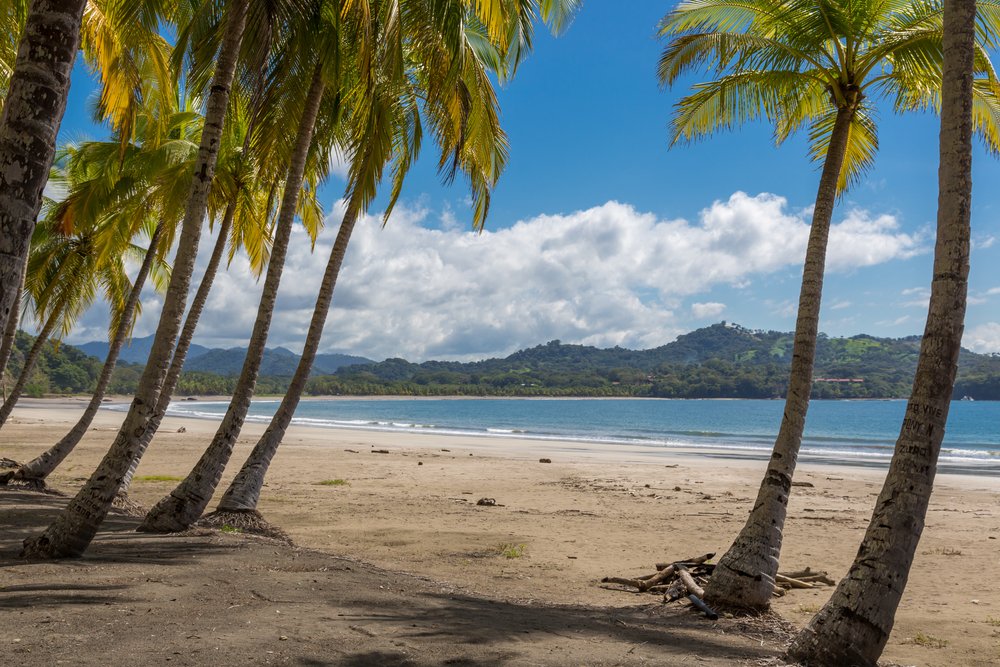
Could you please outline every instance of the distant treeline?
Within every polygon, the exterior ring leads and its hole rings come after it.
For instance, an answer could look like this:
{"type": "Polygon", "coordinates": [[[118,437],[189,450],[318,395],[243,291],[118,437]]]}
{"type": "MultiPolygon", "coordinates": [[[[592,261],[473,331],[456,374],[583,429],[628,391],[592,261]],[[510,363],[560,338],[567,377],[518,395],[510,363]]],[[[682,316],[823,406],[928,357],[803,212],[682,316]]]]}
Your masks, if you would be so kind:
{"type": "MultiPolygon", "coordinates": [[[[670,344],[649,350],[605,349],[553,342],[517,352],[507,357],[467,363],[434,361],[417,364],[401,359],[343,367],[333,374],[314,375],[305,389],[308,395],[517,396],[651,397],[674,398],[779,398],[785,395],[792,342],[791,333],[750,330],[722,323],[688,333],[670,344]]],[[[813,397],[823,399],[854,398],[907,398],[919,348],[919,338],[884,339],[861,335],[850,338],[819,338],[813,397]]],[[[28,385],[28,395],[87,393],[94,385],[102,362],[67,345],[48,344],[28,385]]],[[[962,352],[955,397],[969,396],[978,400],[1000,400],[1000,356],[962,352]]],[[[237,377],[202,372],[184,372],[176,393],[181,396],[231,394],[237,377]]],[[[143,367],[138,364],[121,364],[115,374],[110,391],[121,394],[134,393],[143,367]]],[[[289,376],[264,376],[258,381],[257,394],[280,395],[287,389],[289,376]]],[[[15,373],[33,338],[21,333],[9,369],[15,373]]]]}

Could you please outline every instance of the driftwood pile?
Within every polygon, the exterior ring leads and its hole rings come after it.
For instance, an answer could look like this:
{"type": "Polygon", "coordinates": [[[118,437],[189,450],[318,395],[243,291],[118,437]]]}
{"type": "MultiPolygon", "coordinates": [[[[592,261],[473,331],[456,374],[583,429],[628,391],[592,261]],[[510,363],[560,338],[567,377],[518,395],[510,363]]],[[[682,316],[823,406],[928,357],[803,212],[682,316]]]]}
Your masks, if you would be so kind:
{"type": "MultiPolygon", "coordinates": [[[[714,570],[715,564],[709,562],[716,554],[710,553],[705,555],[670,563],[657,563],[655,573],[634,578],[606,577],[602,579],[602,583],[608,583],[635,588],[639,592],[662,594],[664,602],[672,602],[686,598],[710,620],[717,620],[718,614],[704,604],[704,586],[714,570]]],[[[822,585],[835,585],[835,581],[830,578],[826,572],[816,572],[807,567],[803,570],[776,574],[774,596],[781,597],[790,589],[810,589],[822,585]]]]}

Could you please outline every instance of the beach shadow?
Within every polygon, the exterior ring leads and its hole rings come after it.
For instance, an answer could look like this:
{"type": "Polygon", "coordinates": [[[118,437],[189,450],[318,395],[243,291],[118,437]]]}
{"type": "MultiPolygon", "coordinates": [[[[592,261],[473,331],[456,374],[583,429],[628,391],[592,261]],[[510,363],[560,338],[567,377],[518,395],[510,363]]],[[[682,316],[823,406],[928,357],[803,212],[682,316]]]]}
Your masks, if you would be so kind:
{"type": "Polygon", "coordinates": [[[67,605],[119,604],[133,601],[129,598],[124,598],[119,595],[105,594],[128,589],[123,585],[55,584],[29,584],[0,587],[0,609],[15,609],[29,607],[39,608],[44,607],[60,607],[67,605]]]}
{"type": "MultiPolygon", "coordinates": [[[[578,606],[530,605],[452,594],[426,593],[412,597],[406,605],[397,605],[353,616],[355,622],[409,628],[400,635],[414,639],[430,639],[454,646],[506,645],[543,638],[571,640],[578,642],[615,640],[626,644],[656,646],[659,651],[680,657],[701,654],[733,659],[748,659],[772,657],[774,648],[748,646],[744,641],[738,644],[712,631],[713,623],[681,606],[647,605],[625,608],[601,608],[578,606]]],[[[488,664],[506,664],[500,657],[488,664]]],[[[726,632],[739,633],[735,628],[725,628],[726,632]]]]}
{"type": "MultiPolygon", "coordinates": [[[[135,533],[139,518],[112,510],[107,516],[92,544],[82,558],[67,560],[74,563],[111,564],[115,563],[176,564],[187,564],[204,555],[223,552],[238,548],[237,544],[227,545],[211,539],[212,532],[201,530],[175,534],[159,534],[135,533]]],[[[32,562],[19,558],[23,541],[42,532],[68,504],[69,498],[10,488],[0,489],[0,568],[22,565],[32,562]]]]}

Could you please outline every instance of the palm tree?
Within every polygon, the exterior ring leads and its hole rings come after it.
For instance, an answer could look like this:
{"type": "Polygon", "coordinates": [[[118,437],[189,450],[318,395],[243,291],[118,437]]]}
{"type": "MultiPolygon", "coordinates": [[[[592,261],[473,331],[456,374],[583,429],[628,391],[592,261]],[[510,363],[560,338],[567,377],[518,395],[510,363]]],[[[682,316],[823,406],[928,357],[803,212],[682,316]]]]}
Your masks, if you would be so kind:
{"type": "Polygon", "coordinates": [[[171,277],[151,351],[139,383],[139,387],[116,439],[95,472],[53,524],[41,535],[25,540],[22,555],[26,557],[49,558],[78,556],[85,551],[110,508],[125,474],[136,457],[142,437],[149,424],[169,364],[184,311],[219,148],[229,97],[248,14],[249,0],[237,0],[226,4],[225,27],[208,99],[198,158],[194,170],[171,277]]]}
{"type": "MultiPolygon", "coordinates": [[[[272,127],[261,130],[260,116],[251,110],[251,106],[265,108],[268,104],[254,99],[252,94],[235,113],[231,109],[228,137],[229,147],[224,143],[214,190],[217,207],[224,207],[216,243],[189,309],[152,418],[140,446],[140,452],[126,474],[115,502],[117,507],[142,515],[147,513],[127,497],[127,493],[142,455],[155,434],[169,406],[173,392],[179,380],[188,351],[229,240],[229,261],[241,246],[246,249],[253,270],[259,276],[267,262],[271,240],[266,230],[273,228],[274,194],[279,188],[278,171],[272,168],[281,161],[266,157],[274,149],[258,135],[269,136],[283,124],[280,119],[272,118],[272,127]]],[[[316,188],[303,188],[300,196],[299,216],[313,241],[321,228],[322,214],[316,199],[316,188]]],[[[316,166],[310,166],[309,173],[317,171],[316,166]]]]}
{"type": "MultiPolygon", "coordinates": [[[[0,410],[0,426],[6,423],[30,377],[40,353],[50,336],[69,332],[79,315],[93,303],[100,289],[111,306],[113,326],[117,326],[126,318],[126,329],[130,328],[130,316],[126,317],[124,311],[130,286],[125,273],[124,257],[149,254],[130,243],[138,225],[130,224],[122,228],[117,218],[82,225],[86,215],[77,215],[87,209],[93,190],[102,190],[104,177],[88,180],[61,202],[50,201],[44,222],[36,227],[26,277],[26,284],[35,312],[43,326],[26,356],[16,383],[0,410]],[[95,180],[101,183],[92,188],[95,180]]],[[[69,183],[87,170],[74,165],[86,151],[66,149],[66,163],[71,166],[54,169],[51,181],[63,184],[69,183]]]]}
{"type": "Polygon", "coordinates": [[[307,159],[325,88],[325,75],[322,61],[314,64],[285,183],[285,187],[266,276],[255,322],[244,363],[231,403],[211,443],[192,471],[173,491],[150,510],[138,530],[148,532],[171,532],[185,529],[200,517],[217,485],[240,432],[249,408],[264,352],[291,232],[298,205],[298,199],[305,172],[307,159]]]}
{"type": "MultiPolygon", "coordinates": [[[[366,210],[378,187],[384,167],[391,159],[395,160],[393,189],[386,221],[402,185],[402,181],[420,146],[411,139],[420,136],[419,115],[410,111],[412,96],[404,91],[396,98],[395,109],[372,104],[362,107],[367,115],[360,118],[349,146],[352,164],[345,203],[345,212],[325,270],[300,361],[284,397],[270,423],[224,495],[216,511],[204,520],[214,524],[233,524],[267,533],[268,527],[256,509],[267,470],[282,441],[302,395],[317,352],[338,277],[359,212],[366,210]],[[393,156],[378,149],[393,145],[378,136],[397,123],[396,136],[411,138],[409,143],[396,140],[393,156]]],[[[485,71],[492,64],[503,63],[499,72],[502,76],[511,75],[530,42],[531,21],[518,24],[522,36],[499,46],[489,44],[488,29],[473,16],[466,16],[463,48],[455,57],[461,64],[461,73],[453,88],[436,90],[423,107],[431,119],[442,154],[441,165],[449,161],[468,176],[473,193],[476,226],[482,229],[489,206],[489,195],[506,162],[507,138],[500,128],[497,103],[485,71]],[[450,115],[452,95],[471,92],[467,117],[450,115]],[[476,133],[463,137],[455,130],[459,127],[477,127],[476,133]]],[[[577,5],[546,3],[541,9],[542,17],[558,32],[577,5]]],[[[442,43],[416,66],[425,80],[434,81],[434,67],[450,66],[442,43]]],[[[389,100],[387,96],[370,95],[372,99],[389,100]]]]}
{"type": "Polygon", "coordinates": [[[930,303],[913,387],[889,471],[866,533],[853,565],[826,605],[792,643],[788,653],[794,660],[814,666],[875,665],[888,639],[923,527],[952,396],[964,326],[969,268],[972,179],[972,141],[975,100],[973,73],[977,58],[976,37],[976,2],[972,0],[949,0],[945,8],[937,232],[930,303]]]}
{"type": "Polygon", "coordinates": [[[160,18],[168,15],[172,0],[133,0],[129,2],[66,0],[15,0],[6,5],[2,21],[6,36],[0,47],[0,91],[6,93],[0,123],[0,239],[0,331],[4,331],[12,310],[35,223],[42,201],[42,194],[55,154],[57,135],[65,109],[72,69],[81,41],[81,23],[86,12],[88,29],[83,31],[85,55],[97,67],[101,82],[101,111],[116,129],[131,128],[130,120],[141,103],[134,96],[137,81],[134,57],[162,40],[158,33],[160,18]],[[19,46],[12,48],[16,38],[19,46]]]}
{"type": "Polygon", "coordinates": [[[86,0],[33,0],[26,15],[23,33],[9,82],[0,120],[0,251],[0,330],[4,330],[11,316],[37,215],[41,207],[43,190],[54,158],[57,134],[65,109],[71,73],[79,45],[79,29],[86,0]]]}
{"type": "MultiPolygon", "coordinates": [[[[2,339],[0,339],[0,382],[4,380],[5,371],[13,349],[16,336],[20,321],[21,307],[24,284],[28,267],[26,262],[23,267],[20,285],[15,296],[15,300],[12,309],[12,315],[8,319],[7,324],[2,333],[2,339]]],[[[5,391],[3,396],[6,397],[5,391]]]]}
{"type": "Polygon", "coordinates": [[[85,434],[102,403],[105,391],[110,383],[120,350],[131,332],[142,289],[157,257],[159,244],[166,227],[165,223],[157,224],[149,240],[149,245],[117,323],[111,343],[95,389],[82,416],[66,435],[44,453],[12,472],[0,478],[0,484],[6,484],[13,480],[20,481],[36,488],[44,487],[46,478],[73,450],[85,434]]]}
{"type": "MultiPolygon", "coordinates": [[[[809,125],[812,158],[823,163],[805,258],[785,410],[774,448],[754,506],[742,531],[719,562],[706,589],[706,597],[721,606],[746,609],[767,609],[772,595],[790,489],[805,422],[811,387],[829,228],[837,196],[862,176],[872,163],[878,146],[872,100],[886,98],[897,112],[938,108],[942,53],[941,0],[912,0],[904,2],[825,0],[766,0],[750,3],[721,0],[685,0],[663,18],[659,33],[669,40],[659,62],[659,79],[667,86],[694,67],[705,65],[724,75],[716,80],[694,86],[696,91],[679,101],[672,123],[673,141],[691,140],[719,129],[763,118],[775,124],[775,138],[779,144],[804,125],[809,125]]],[[[983,44],[978,45],[975,124],[993,150],[1000,147],[998,83],[983,44]]],[[[1000,5],[984,0],[983,39],[992,39],[1000,30],[1000,5]]]]}

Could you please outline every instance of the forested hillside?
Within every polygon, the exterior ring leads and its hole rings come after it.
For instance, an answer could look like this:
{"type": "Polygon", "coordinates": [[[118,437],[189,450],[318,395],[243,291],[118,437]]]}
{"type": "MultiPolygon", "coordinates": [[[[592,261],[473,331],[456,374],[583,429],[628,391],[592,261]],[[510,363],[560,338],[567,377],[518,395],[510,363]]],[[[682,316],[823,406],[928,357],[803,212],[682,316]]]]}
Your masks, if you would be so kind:
{"type": "MultiPolygon", "coordinates": [[[[631,396],[682,398],[776,398],[784,395],[792,343],[792,333],[746,329],[737,325],[721,323],[689,333],[662,347],[639,351],[617,348],[602,349],[553,341],[508,356],[475,362],[432,361],[416,364],[397,358],[375,363],[358,363],[369,360],[345,355],[320,355],[306,392],[313,395],[340,395],[631,396]]],[[[860,335],[848,338],[820,337],[813,394],[814,398],[901,398],[908,395],[919,347],[919,338],[887,339],[860,335]]],[[[28,386],[28,395],[88,392],[100,369],[100,361],[68,345],[48,345],[28,386]]],[[[203,361],[184,373],[178,388],[178,395],[223,394],[231,393],[244,350],[211,350],[199,357],[203,361]]],[[[955,397],[969,396],[978,400],[1000,400],[1000,356],[962,352],[955,397]]],[[[299,356],[278,347],[267,352],[257,394],[282,394],[299,356]]],[[[119,364],[111,390],[116,393],[132,393],[142,368],[140,364],[119,364]]],[[[11,370],[16,372],[33,338],[20,333],[11,370]]]]}

